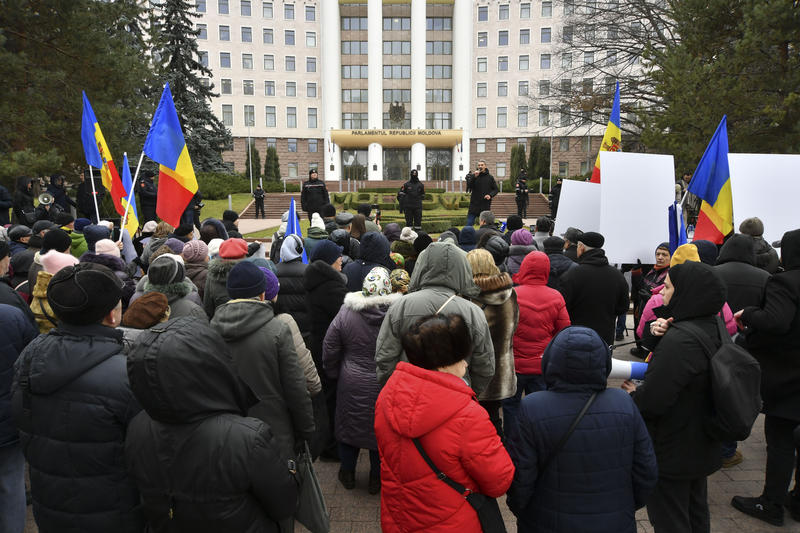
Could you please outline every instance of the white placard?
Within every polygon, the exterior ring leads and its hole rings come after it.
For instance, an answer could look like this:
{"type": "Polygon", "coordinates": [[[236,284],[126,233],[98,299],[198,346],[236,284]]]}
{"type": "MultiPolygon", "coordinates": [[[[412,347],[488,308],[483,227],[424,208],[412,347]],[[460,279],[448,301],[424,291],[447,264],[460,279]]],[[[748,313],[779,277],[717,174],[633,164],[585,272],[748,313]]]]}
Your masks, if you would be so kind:
{"type": "Polygon", "coordinates": [[[611,152],[600,152],[601,174],[600,231],[605,237],[605,251],[610,263],[636,263],[638,259],[645,264],[654,262],[654,252],[659,243],[669,241],[668,208],[675,199],[675,177],[673,156],[635,153],[611,152]]]}
{"type": "Polygon", "coordinates": [[[554,235],[562,235],[570,226],[584,231],[599,231],[600,225],[600,184],[570,180],[563,180],[555,224],[554,235]]]}
{"type": "Polygon", "coordinates": [[[763,221],[765,230],[764,239],[769,243],[782,238],[784,232],[800,228],[800,215],[797,208],[797,201],[800,196],[800,155],[778,154],[728,154],[733,204],[734,231],[738,233],[739,224],[746,218],[757,216],[763,221]]]}

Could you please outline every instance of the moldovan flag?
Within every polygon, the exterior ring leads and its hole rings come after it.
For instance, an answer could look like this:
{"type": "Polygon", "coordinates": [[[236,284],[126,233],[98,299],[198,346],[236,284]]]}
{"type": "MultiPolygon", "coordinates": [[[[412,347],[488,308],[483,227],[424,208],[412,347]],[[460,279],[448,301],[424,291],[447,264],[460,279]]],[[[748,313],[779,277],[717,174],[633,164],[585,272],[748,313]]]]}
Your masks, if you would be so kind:
{"type": "Polygon", "coordinates": [[[124,207],[130,202],[130,206],[127,213],[127,218],[123,227],[127,229],[130,236],[133,237],[139,226],[138,220],[138,216],[136,207],[135,194],[132,194],[132,188],[133,184],[128,161],[127,154],[124,154],[123,159],[123,165],[122,184],[126,192],[125,197],[121,199],[124,207]]]}
{"type": "Polygon", "coordinates": [[[725,236],[733,231],[733,212],[731,186],[728,159],[727,119],[724,115],[719,125],[704,153],[689,185],[688,190],[702,200],[694,235],[693,240],[708,240],[717,244],[722,244],[725,236]]]}
{"type": "MultiPolygon", "coordinates": [[[[599,151],[608,151],[617,152],[621,151],[620,103],[620,94],[619,83],[617,81],[611,115],[599,151]]],[[[600,183],[600,155],[598,154],[591,178],[591,183],[600,183]]]]}
{"type": "Polygon", "coordinates": [[[159,105],[154,115],[151,127],[144,145],[145,155],[160,164],[156,213],[163,220],[175,227],[179,225],[182,214],[198,189],[198,185],[168,83],[164,87],[159,105]]]}
{"type": "Polygon", "coordinates": [[[124,207],[121,201],[125,195],[124,188],[92,108],[85,93],[82,91],[83,101],[83,106],[81,130],[81,137],[87,164],[100,170],[103,186],[110,192],[115,208],[119,215],[124,215],[124,207]]]}

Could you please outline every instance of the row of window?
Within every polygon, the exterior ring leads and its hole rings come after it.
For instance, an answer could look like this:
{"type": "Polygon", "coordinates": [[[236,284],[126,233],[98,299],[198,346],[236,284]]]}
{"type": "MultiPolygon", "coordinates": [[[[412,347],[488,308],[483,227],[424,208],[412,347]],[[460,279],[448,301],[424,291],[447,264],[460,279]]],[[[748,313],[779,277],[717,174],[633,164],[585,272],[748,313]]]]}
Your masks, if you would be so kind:
{"type": "MultiPolygon", "coordinates": [[[[274,18],[274,2],[270,1],[261,2],[263,18],[270,19],[274,18]]],[[[239,14],[242,16],[252,16],[252,4],[251,0],[240,0],[240,9],[239,14]]],[[[230,14],[230,0],[216,0],[217,14],[230,14]]],[[[283,12],[284,14],[284,20],[295,20],[295,3],[285,3],[283,12]]],[[[316,21],[316,7],[312,5],[304,5],[305,20],[311,22],[316,21]]],[[[203,13],[207,12],[208,4],[207,0],[196,0],[195,3],[197,13],[203,13]]]]}
{"type": "MultiPolygon", "coordinates": [[[[382,22],[382,29],[385,31],[409,31],[411,26],[411,17],[383,17],[382,22]]],[[[346,31],[368,31],[368,17],[359,17],[343,16],[341,19],[341,30],[346,31]]],[[[452,31],[452,17],[426,17],[426,29],[432,31],[452,31]]]]}
{"type": "MultiPolygon", "coordinates": [[[[241,42],[246,43],[253,43],[253,27],[240,27],[240,32],[241,42]]],[[[274,32],[272,28],[262,28],[262,40],[263,44],[274,44],[274,32]]],[[[224,25],[219,25],[218,32],[220,41],[231,41],[230,26],[224,25]]],[[[295,30],[284,30],[284,45],[293,46],[296,44],[295,30]]],[[[305,32],[305,42],[307,47],[316,47],[317,41],[316,36],[316,32],[305,32]]],[[[208,40],[207,24],[197,24],[198,36],[198,40],[208,40]]]]}
{"type": "MultiPolygon", "coordinates": [[[[531,19],[531,2],[520,2],[519,19],[531,19]]],[[[510,17],[510,4],[498,4],[498,20],[508,20],[510,17]]],[[[553,4],[552,0],[543,0],[541,8],[541,17],[551,17],[553,4]]],[[[477,18],[478,22],[485,22],[489,20],[489,6],[478,6],[477,18]]],[[[568,2],[570,0],[564,0],[568,2]]]]}
{"type": "MultiPolygon", "coordinates": [[[[409,79],[411,76],[411,65],[383,65],[383,79],[409,79]]],[[[342,79],[368,79],[368,65],[342,65],[342,79]]],[[[452,65],[426,65],[426,79],[452,79],[452,65]]]]}
{"type": "MultiPolygon", "coordinates": [[[[253,54],[249,53],[241,53],[241,60],[242,69],[251,70],[254,68],[254,62],[253,54]]],[[[275,56],[272,54],[263,54],[263,69],[267,71],[271,71],[275,70],[275,56]]],[[[231,52],[219,52],[219,68],[231,68],[231,52]]],[[[317,71],[317,57],[305,57],[305,72],[312,73],[317,71]]],[[[297,61],[295,56],[285,56],[285,71],[290,72],[296,71],[296,65],[297,61]]],[[[209,67],[209,55],[207,51],[199,51],[199,58],[200,62],[204,67],[209,67]]]]}
{"type": "MultiPolygon", "coordinates": [[[[248,80],[246,79],[242,81],[242,94],[250,96],[255,95],[255,85],[254,80],[248,80]]],[[[232,79],[222,78],[220,81],[220,93],[223,95],[232,95],[232,79]]],[[[264,96],[276,96],[276,82],[273,80],[264,80],[264,96]]],[[[297,82],[288,80],[285,84],[285,96],[294,97],[298,95],[297,82]]],[[[306,97],[313,98],[317,98],[317,84],[314,82],[308,82],[306,85],[306,97]]]]}
{"type": "MultiPolygon", "coordinates": [[[[411,103],[411,89],[383,89],[383,103],[411,103]]],[[[452,102],[452,89],[428,89],[426,92],[426,102],[431,103],[448,103],[452,102]]],[[[344,89],[342,92],[342,102],[349,103],[364,103],[368,102],[368,89],[344,89]]]]}
{"type": "MultiPolygon", "coordinates": [[[[452,129],[452,114],[448,112],[428,112],[425,119],[426,129],[452,129]]],[[[342,113],[342,125],[343,129],[368,129],[368,113],[360,112],[354,113],[342,113]]],[[[407,112],[401,124],[393,123],[388,113],[383,113],[383,128],[387,129],[397,127],[404,129],[410,129],[410,112],[407,112]]]]}
{"type": "MultiPolygon", "coordinates": [[[[591,123],[592,117],[591,111],[581,111],[576,118],[576,113],[570,111],[569,106],[561,106],[557,108],[554,106],[540,105],[538,109],[538,126],[552,126],[567,127],[575,125],[587,125],[591,123]],[[553,120],[557,112],[558,116],[558,121],[553,120]]],[[[528,118],[529,114],[533,109],[526,105],[517,106],[517,127],[526,127],[529,125],[528,118]]],[[[508,108],[504,106],[498,106],[496,109],[496,127],[501,128],[508,127],[508,108]]],[[[476,129],[483,129],[487,127],[487,108],[479,106],[476,110],[476,129]]]]}
{"type": "MultiPolygon", "coordinates": [[[[531,43],[531,31],[529,28],[519,29],[519,45],[526,45],[531,43]]],[[[544,27],[540,29],[540,43],[552,43],[552,28],[548,27],[544,27]]],[[[499,46],[509,46],[509,30],[499,30],[497,44],[499,46]]],[[[477,37],[477,45],[480,49],[489,46],[488,32],[478,32],[477,37]]]]}
{"type": "MultiPolygon", "coordinates": [[[[550,80],[540,80],[538,83],[538,95],[544,97],[551,95],[551,84],[550,80]]],[[[585,78],[581,81],[580,90],[586,94],[592,94],[595,90],[593,78],[585,78]]],[[[606,76],[600,89],[602,92],[610,92],[614,90],[615,84],[615,78],[611,76],[606,76]]],[[[572,92],[573,79],[560,79],[559,91],[564,94],[572,92]]],[[[503,97],[508,96],[508,81],[497,81],[497,97],[503,97]]],[[[476,94],[477,98],[483,98],[488,96],[488,82],[478,82],[476,94]]],[[[518,96],[529,96],[529,82],[525,80],[518,81],[518,96]]]]}
{"type": "MultiPolygon", "coordinates": [[[[298,114],[297,107],[290,106],[286,107],[285,122],[281,127],[292,128],[298,128],[298,114]]],[[[254,105],[243,105],[243,125],[253,127],[256,123],[256,114],[254,105]]],[[[265,123],[266,127],[277,127],[277,111],[276,106],[265,106],[265,123]]],[[[232,127],[234,123],[233,105],[229,104],[222,104],[222,119],[225,126],[232,127]]],[[[307,128],[314,129],[318,127],[318,115],[317,108],[306,108],[307,120],[307,128]]]]}
{"type": "MultiPolygon", "coordinates": [[[[612,51],[607,53],[605,58],[600,60],[601,65],[612,66],[623,62],[616,52],[612,51]]],[[[551,68],[554,54],[546,53],[539,54],[539,69],[543,70],[547,70],[551,68]]],[[[528,71],[530,68],[530,56],[526,54],[518,55],[518,71],[528,71]]],[[[573,66],[573,53],[561,53],[561,69],[571,69],[573,66]]],[[[509,56],[497,56],[497,72],[504,72],[509,70],[509,56]]],[[[582,53],[583,65],[595,65],[597,60],[596,55],[594,51],[587,51],[582,53]]],[[[488,57],[478,57],[476,66],[477,72],[488,72],[488,57]]],[[[637,64],[640,59],[638,55],[634,54],[630,54],[623,60],[631,65],[637,64]]]]}

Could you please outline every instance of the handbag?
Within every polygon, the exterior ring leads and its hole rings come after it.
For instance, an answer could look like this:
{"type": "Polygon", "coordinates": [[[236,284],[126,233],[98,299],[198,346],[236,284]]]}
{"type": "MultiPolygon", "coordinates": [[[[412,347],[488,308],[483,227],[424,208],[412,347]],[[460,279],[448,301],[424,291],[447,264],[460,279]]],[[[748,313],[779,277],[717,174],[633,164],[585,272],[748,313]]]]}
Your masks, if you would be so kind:
{"type": "Polygon", "coordinates": [[[312,533],[328,533],[330,529],[330,514],[325,502],[320,484],[312,463],[310,450],[307,442],[305,442],[303,451],[299,454],[296,464],[296,478],[299,484],[298,505],[295,515],[295,519],[308,529],[312,533]]]}
{"type": "Polygon", "coordinates": [[[482,494],[474,492],[453,480],[440,470],[436,466],[427,454],[418,439],[414,438],[412,441],[422,457],[438,478],[464,497],[477,513],[481,527],[484,533],[506,533],[507,531],[496,499],[488,497],[482,494]]]}
{"type": "Polygon", "coordinates": [[[541,479],[541,475],[547,468],[563,447],[582,419],[597,396],[597,392],[594,391],[575,418],[567,431],[558,443],[539,470],[539,479],[541,479]]]}

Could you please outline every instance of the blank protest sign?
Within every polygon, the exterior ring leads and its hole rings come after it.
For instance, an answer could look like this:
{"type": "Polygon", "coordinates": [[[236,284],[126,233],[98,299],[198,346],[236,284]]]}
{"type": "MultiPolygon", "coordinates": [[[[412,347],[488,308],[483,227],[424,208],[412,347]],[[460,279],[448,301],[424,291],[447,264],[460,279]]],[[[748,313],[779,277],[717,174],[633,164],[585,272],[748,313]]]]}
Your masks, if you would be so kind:
{"type": "Polygon", "coordinates": [[[734,231],[738,233],[739,224],[746,218],[757,216],[763,221],[765,230],[764,237],[768,243],[780,239],[786,231],[800,229],[800,215],[797,203],[800,198],[800,155],[780,154],[728,154],[733,203],[734,231]]]}
{"type": "Polygon", "coordinates": [[[554,235],[562,235],[570,226],[584,231],[599,231],[600,225],[600,184],[570,180],[563,180],[554,231],[554,235]]]}
{"type": "Polygon", "coordinates": [[[649,154],[614,152],[601,152],[600,232],[605,236],[604,248],[610,263],[636,263],[638,258],[643,263],[653,263],[655,248],[662,242],[669,241],[668,208],[673,202],[675,197],[674,189],[675,179],[673,156],[649,154]]]}

